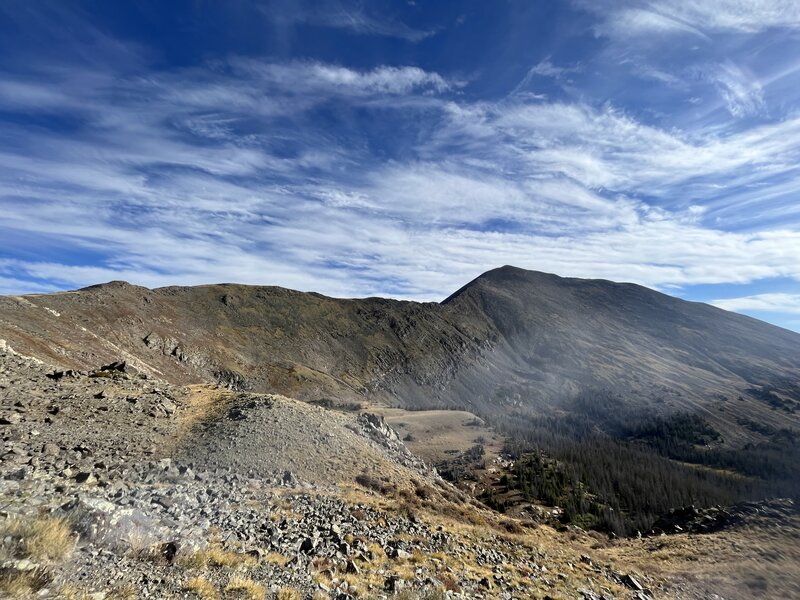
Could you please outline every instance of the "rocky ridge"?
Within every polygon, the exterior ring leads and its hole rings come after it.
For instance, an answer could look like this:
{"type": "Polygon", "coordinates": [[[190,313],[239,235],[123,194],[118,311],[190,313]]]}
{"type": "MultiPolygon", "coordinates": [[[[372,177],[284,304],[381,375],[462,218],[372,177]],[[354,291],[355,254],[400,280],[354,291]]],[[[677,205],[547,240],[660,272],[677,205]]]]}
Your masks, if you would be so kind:
{"type": "Polygon", "coordinates": [[[19,350],[68,369],[87,370],[114,360],[125,360],[139,371],[175,384],[220,383],[235,390],[284,394],[289,397],[346,404],[370,401],[408,408],[465,408],[485,417],[515,411],[530,415],[556,408],[567,410],[581,393],[602,390],[627,398],[634,413],[702,412],[732,447],[759,440],[742,422],[755,421],[773,427],[798,426],[800,387],[797,377],[800,335],[703,304],[687,302],[632,284],[565,278],[506,266],[483,274],[441,303],[412,303],[378,298],[339,299],[278,288],[228,284],[149,289],[116,281],[68,293],[0,297],[0,334],[19,350]]]}

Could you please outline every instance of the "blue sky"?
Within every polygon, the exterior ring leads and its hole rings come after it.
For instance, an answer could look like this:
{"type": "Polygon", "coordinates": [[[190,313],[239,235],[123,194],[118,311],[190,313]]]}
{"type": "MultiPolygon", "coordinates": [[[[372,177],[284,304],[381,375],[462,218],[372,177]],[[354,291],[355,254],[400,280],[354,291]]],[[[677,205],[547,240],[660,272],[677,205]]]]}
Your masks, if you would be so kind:
{"type": "Polygon", "coordinates": [[[43,292],[120,279],[150,287],[230,281],[283,286],[341,296],[381,295],[438,301],[484,270],[506,264],[572,276],[632,281],[800,330],[800,8],[796,0],[612,0],[459,2],[145,1],[2,2],[0,15],[0,293],[43,292]]]}

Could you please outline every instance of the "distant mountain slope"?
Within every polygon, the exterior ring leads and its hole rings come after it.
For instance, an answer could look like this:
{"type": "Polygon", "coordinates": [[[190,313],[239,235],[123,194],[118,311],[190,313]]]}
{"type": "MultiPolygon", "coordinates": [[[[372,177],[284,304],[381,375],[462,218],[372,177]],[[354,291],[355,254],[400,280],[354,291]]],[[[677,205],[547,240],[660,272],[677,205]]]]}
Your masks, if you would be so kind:
{"type": "Polygon", "coordinates": [[[482,315],[484,326],[497,341],[493,346],[492,387],[482,386],[478,380],[467,383],[468,387],[480,389],[490,403],[516,403],[540,405],[567,404],[586,390],[603,390],[621,395],[635,406],[706,412],[725,429],[735,429],[734,422],[754,413],[778,428],[788,421],[797,423],[796,411],[800,406],[800,335],[751,318],[703,304],[684,301],[637,285],[597,280],[571,279],[504,266],[482,275],[444,301],[454,320],[467,315],[482,315]]]}
{"type": "Polygon", "coordinates": [[[343,300],[278,288],[227,284],[190,287],[172,287],[150,290],[118,281],[67,293],[0,298],[0,335],[21,351],[73,368],[88,368],[109,359],[123,357],[136,367],[177,383],[214,380],[257,391],[274,391],[307,399],[331,397],[341,400],[364,399],[368,394],[383,397],[403,380],[420,386],[441,387],[462,364],[469,364],[465,354],[476,355],[486,343],[478,339],[479,332],[460,332],[439,305],[379,299],[343,300]]]}
{"type": "Polygon", "coordinates": [[[482,414],[576,410],[576,402],[587,390],[619,395],[632,414],[689,410],[703,415],[731,442],[746,441],[752,432],[741,424],[750,420],[770,427],[797,426],[800,403],[800,335],[755,320],[702,304],[683,301],[640,286],[597,280],[570,279],[504,266],[480,276],[440,304],[376,299],[343,300],[278,288],[227,284],[150,290],[118,281],[67,293],[0,298],[0,336],[19,351],[74,368],[89,368],[113,359],[126,358],[133,366],[174,382],[221,381],[243,389],[342,402],[371,399],[409,407],[467,407],[482,414]]]}

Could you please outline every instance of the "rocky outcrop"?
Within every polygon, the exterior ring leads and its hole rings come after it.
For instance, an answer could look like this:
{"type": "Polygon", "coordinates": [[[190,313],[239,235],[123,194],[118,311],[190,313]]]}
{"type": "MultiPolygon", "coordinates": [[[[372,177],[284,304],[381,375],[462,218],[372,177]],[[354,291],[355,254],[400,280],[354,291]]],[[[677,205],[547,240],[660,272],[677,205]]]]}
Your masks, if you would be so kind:
{"type": "Polygon", "coordinates": [[[675,509],[659,518],[652,526],[650,535],[689,533],[712,533],[725,529],[738,526],[761,519],[768,521],[772,525],[779,526],[798,514],[798,508],[791,499],[772,499],[759,502],[743,502],[727,508],[721,507],[699,508],[691,506],[675,509]]]}
{"type": "Polygon", "coordinates": [[[430,468],[420,459],[411,453],[399,437],[396,431],[387,424],[383,416],[370,413],[363,413],[359,415],[358,422],[362,433],[388,452],[397,462],[409,468],[423,473],[428,472],[435,473],[435,469],[430,468]]]}
{"type": "Polygon", "coordinates": [[[185,343],[169,336],[163,336],[151,331],[147,336],[142,339],[145,346],[149,349],[160,353],[165,356],[174,357],[177,361],[198,369],[206,369],[214,363],[206,353],[193,348],[185,343]]]}

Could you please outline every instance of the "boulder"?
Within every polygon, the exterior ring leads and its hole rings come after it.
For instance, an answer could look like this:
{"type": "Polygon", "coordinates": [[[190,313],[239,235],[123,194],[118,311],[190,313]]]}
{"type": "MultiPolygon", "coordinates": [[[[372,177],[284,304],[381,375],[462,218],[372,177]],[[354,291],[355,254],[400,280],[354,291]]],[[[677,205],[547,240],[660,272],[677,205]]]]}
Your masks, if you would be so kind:
{"type": "Polygon", "coordinates": [[[0,425],[11,425],[20,423],[21,419],[21,415],[17,412],[9,413],[2,417],[0,417],[0,425]]]}
{"type": "Polygon", "coordinates": [[[125,372],[127,368],[127,364],[126,361],[115,361],[103,366],[99,369],[100,371],[119,372],[125,372]]]}
{"type": "Polygon", "coordinates": [[[641,585],[636,578],[629,574],[624,574],[621,578],[621,583],[632,589],[637,591],[641,591],[645,588],[641,585]]]}
{"type": "Polygon", "coordinates": [[[162,544],[159,550],[159,554],[169,563],[171,564],[174,560],[178,552],[180,547],[179,543],[175,541],[173,541],[162,544]]]}
{"type": "Polygon", "coordinates": [[[307,537],[301,542],[299,547],[299,551],[305,554],[309,555],[314,553],[316,548],[317,540],[307,537]]]}

